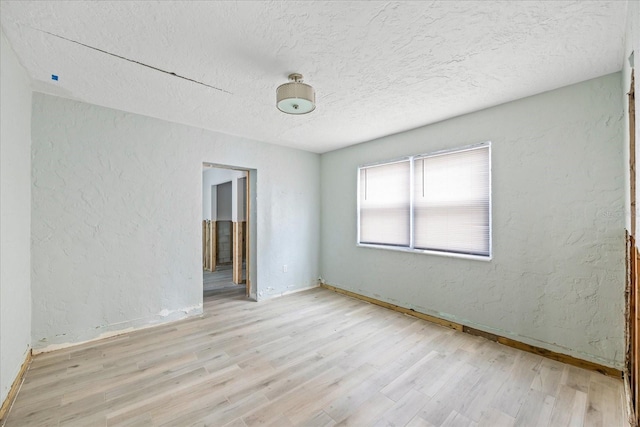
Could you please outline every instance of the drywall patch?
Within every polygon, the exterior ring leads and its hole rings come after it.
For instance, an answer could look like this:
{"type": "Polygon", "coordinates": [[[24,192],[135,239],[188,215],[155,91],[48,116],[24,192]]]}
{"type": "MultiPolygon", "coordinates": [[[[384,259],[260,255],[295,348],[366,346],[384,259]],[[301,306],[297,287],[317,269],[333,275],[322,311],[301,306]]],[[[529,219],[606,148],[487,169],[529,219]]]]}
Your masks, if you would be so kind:
{"type": "MultiPolygon", "coordinates": [[[[158,326],[169,321],[176,321],[196,316],[203,315],[203,305],[199,305],[179,310],[162,310],[155,318],[143,320],[141,319],[127,323],[137,326],[110,325],[96,326],[94,330],[108,330],[92,338],[83,340],[79,337],[75,337],[69,341],[65,341],[49,344],[49,340],[44,338],[39,341],[40,346],[34,346],[33,350],[33,354],[39,354],[63,349],[104,339],[110,338],[153,327],[158,326]]],[[[55,337],[54,341],[58,341],[59,337],[63,337],[67,334],[61,334],[55,337]]],[[[88,335],[93,335],[93,333],[88,333],[88,335]]]]}
{"type": "Polygon", "coordinates": [[[194,306],[190,307],[183,308],[178,310],[173,310],[163,309],[159,314],[160,317],[165,318],[182,317],[186,316],[189,317],[203,313],[203,304],[199,304],[194,306]]]}

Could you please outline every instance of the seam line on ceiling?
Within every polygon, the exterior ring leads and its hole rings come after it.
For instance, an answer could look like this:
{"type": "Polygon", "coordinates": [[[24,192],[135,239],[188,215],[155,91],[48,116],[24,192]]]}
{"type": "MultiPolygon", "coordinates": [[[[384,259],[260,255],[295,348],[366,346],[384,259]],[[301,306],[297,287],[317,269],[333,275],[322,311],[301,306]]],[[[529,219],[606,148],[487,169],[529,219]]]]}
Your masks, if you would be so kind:
{"type": "Polygon", "coordinates": [[[32,29],[52,36],[66,41],[80,45],[99,52],[143,66],[163,73],[207,87],[222,92],[229,94],[232,94],[232,92],[186,77],[172,72],[161,69],[157,67],[124,57],[98,48],[73,40],[53,33],[35,28],[32,29]]]}

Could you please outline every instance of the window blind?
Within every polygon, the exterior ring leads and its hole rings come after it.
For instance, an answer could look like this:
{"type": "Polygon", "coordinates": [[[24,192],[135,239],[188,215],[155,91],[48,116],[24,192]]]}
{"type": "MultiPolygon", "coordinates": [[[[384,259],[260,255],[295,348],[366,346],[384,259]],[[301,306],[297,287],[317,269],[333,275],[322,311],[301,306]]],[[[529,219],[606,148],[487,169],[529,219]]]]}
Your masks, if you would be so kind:
{"type": "Polygon", "coordinates": [[[488,145],[483,147],[414,159],[414,248],[488,256],[490,256],[490,151],[488,145]]]}
{"type": "Polygon", "coordinates": [[[359,180],[360,190],[359,200],[360,212],[359,223],[360,227],[359,234],[361,243],[380,244],[398,246],[410,246],[410,162],[407,160],[398,162],[361,168],[359,180]]]}

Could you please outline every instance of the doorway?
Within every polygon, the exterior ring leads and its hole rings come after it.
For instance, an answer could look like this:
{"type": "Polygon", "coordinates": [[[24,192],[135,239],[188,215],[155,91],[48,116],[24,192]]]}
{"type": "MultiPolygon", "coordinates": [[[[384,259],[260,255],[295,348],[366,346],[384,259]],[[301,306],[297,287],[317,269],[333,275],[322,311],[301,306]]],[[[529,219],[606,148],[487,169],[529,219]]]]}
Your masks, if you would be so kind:
{"type": "Polygon", "coordinates": [[[255,274],[255,245],[251,244],[251,237],[255,231],[255,199],[253,205],[250,199],[253,195],[250,189],[250,182],[255,180],[255,171],[223,165],[204,163],[202,169],[202,254],[203,276],[203,295],[222,292],[234,295],[239,294],[255,299],[256,292],[253,286],[255,274]],[[252,204],[254,209],[253,215],[251,211],[252,204]]]}

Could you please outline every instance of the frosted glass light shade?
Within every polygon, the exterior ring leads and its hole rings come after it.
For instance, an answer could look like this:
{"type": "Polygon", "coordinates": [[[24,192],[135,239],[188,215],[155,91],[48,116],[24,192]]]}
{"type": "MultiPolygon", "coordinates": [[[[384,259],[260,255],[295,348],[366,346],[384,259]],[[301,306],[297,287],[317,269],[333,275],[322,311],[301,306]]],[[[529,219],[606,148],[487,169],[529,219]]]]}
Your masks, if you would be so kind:
{"type": "Polygon", "coordinates": [[[290,77],[293,81],[282,85],[278,87],[276,92],[277,96],[277,108],[281,111],[288,114],[304,114],[312,112],[315,108],[315,90],[309,85],[298,81],[302,76],[292,74],[290,77]]]}

